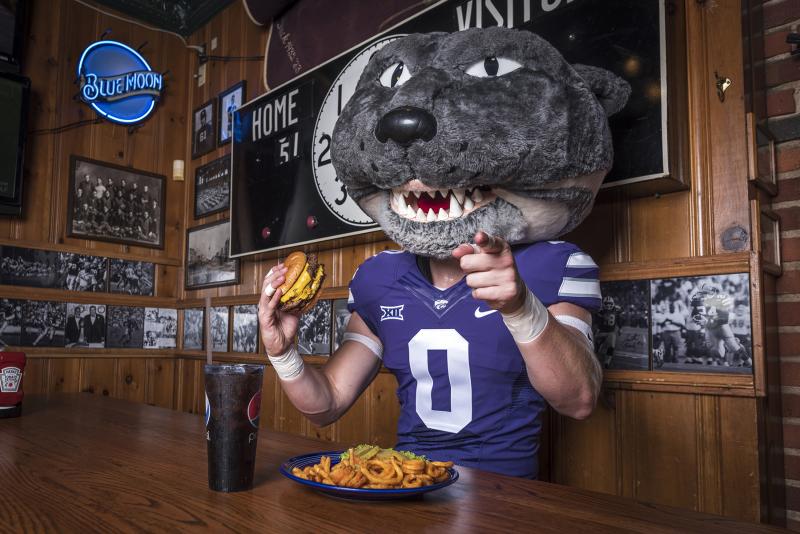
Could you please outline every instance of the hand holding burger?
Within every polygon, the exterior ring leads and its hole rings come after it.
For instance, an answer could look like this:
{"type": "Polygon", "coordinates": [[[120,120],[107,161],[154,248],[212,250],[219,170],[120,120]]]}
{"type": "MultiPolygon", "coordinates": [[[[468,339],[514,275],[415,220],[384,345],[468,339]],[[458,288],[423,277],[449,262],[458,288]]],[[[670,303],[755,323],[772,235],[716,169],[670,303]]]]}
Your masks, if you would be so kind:
{"type": "Polygon", "coordinates": [[[324,277],[324,271],[314,254],[307,255],[298,251],[289,255],[284,262],[273,267],[265,277],[261,297],[258,308],[260,333],[268,355],[284,354],[293,344],[298,330],[298,316],[312,308],[316,302],[324,277]]]}

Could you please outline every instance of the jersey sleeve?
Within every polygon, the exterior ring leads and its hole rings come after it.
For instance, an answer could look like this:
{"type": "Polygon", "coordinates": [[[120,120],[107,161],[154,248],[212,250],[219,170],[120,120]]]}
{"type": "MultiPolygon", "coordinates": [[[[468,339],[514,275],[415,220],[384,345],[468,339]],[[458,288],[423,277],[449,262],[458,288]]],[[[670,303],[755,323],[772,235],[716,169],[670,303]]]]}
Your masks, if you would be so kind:
{"type": "Polygon", "coordinates": [[[357,268],[349,285],[348,300],[347,308],[351,313],[357,312],[367,325],[373,334],[378,335],[378,319],[375,315],[374,308],[371,304],[376,299],[375,290],[376,274],[372,260],[368,259],[362,265],[357,268]]]}
{"type": "Polygon", "coordinates": [[[517,259],[518,270],[531,291],[547,306],[561,302],[567,302],[581,307],[590,312],[595,312],[601,309],[602,301],[599,279],[599,268],[592,258],[575,245],[564,242],[548,242],[538,244],[524,251],[517,259]]]}

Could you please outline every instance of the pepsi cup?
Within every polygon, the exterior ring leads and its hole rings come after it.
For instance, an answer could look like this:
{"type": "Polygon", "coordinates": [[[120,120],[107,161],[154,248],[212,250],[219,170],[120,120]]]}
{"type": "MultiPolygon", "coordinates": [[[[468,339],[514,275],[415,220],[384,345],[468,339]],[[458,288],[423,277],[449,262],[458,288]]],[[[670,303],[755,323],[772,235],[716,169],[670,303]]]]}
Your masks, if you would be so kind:
{"type": "Polygon", "coordinates": [[[23,396],[22,379],[26,361],[25,353],[17,352],[0,352],[0,418],[18,417],[21,413],[23,396]]]}
{"type": "Polygon", "coordinates": [[[208,458],[208,478],[209,488],[215,491],[232,492],[252,489],[255,464],[264,367],[259,365],[227,364],[223,365],[204,365],[205,377],[206,406],[205,415],[208,458]]]}

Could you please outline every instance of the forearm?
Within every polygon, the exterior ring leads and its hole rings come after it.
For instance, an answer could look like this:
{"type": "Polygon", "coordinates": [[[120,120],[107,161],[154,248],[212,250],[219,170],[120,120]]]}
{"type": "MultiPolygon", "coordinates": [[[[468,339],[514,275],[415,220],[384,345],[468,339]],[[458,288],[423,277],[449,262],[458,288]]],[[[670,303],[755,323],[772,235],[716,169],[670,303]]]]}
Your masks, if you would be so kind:
{"type": "Polygon", "coordinates": [[[588,344],[577,331],[558,322],[551,313],[546,329],[534,340],[527,343],[517,343],[526,365],[530,381],[536,389],[559,413],[578,419],[584,419],[590,415],[596,403],[602,381],[602,369],[588,344]]]}
{"type": "Polygon", "coordinates": [[[289,380],[280,380],[282,388],[293,405],[310,420],[317,425],[324,426],[333,422],[341,416],[342,411],[337,404],[333,386],[328,378],[322,370],[307,364],[296,378],[289,380]]]}

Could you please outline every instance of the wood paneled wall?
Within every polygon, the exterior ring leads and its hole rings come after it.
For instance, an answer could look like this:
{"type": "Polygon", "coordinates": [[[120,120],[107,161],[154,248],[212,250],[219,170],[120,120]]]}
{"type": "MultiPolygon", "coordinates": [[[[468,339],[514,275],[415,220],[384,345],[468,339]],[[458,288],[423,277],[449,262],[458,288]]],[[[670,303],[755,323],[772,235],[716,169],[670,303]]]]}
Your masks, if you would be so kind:
{"type": "MultiPolygon", "coordinates": [[[[47,247],[83,247],[110,255],[145,256],[160,264],[158,296],[174,298],[178,308],[199,306],[207,295],[215,306],[256,301],[263,275],[280,256],[242,262],[241,284],[196,291],[184,291],[182,259],[187,228],[229,217],[227,212],[196,220],[192,217],[194,169],[230,151],[230,144],[191,162],[189,152],[191,111],[242,79],[247,79],[247,100],[264,92],[261,61],[209,62],[203,87],[193,79],[198,59],[173,38],[109,20],[67,0],[35,2],[28,63],[35,90],[33,128],[45,128],[92,116],[87,107],[72,101],[71,75],[76,52],[107,27],[114,27],[112,36],[136,44],[147,41],[144,51],[161,70],[171,69],[167,95],[153,118],[135,133],[107,124],[85,127],[60,136],[39,136],[29,144],[26,220],[0,222],[0,238],[17,239],[47,247]],[[187,160],[186,184],[168,181],[167,248],[159,251],[64,239],[66,166],[71,152],[169,175],[172,158],[187,160]]],[[[691,374],[609,375],[601,404],[586,422],[551,416],[543,475],[553,481],[641,499],[754,520],[768,516],[763,510],[767,497],[759,492],[759,477],[765,477],[762,430],[766,415],[762,393],[751,378],[703,378],[698,385],[691,374]]],[[[684,84],[689,98],[670,118],[688,123],[687,191],[635,199],[620,190],[602,191],[591,215],[569,238],[597,259],[604,277],[618,279],[712,272],[721,265],[729,272],[748,271],[751,264],[744,112],[739,2],[703,2],[680,0],[671,3],[668,24],[685,24],[686,64],[686,72],[671,83],[684,84]],[[734,80],[723,103],[716,97],[714,71],[734,80]],[[726,239],[725,234],[738,226],[744,230],[743,239],[726,239]]],[[[203,413],[202,353],[176,350],[173,355],[127,354],[41,354],[31,359],[25,377],[26,391],[91,391],[196,413],[203,413]]],[[[306,422],[285,398],[271,368],[267,367],[261,415],[267,427],[333,441],[393,443],[398,412],[394,378],[384,371],[342,420],[321,430],[306,422]]],[[[269,30],[257,28],[247,18],[240,2],[235,2],[189,39],[192,44],[209,44],[215,36],[219,42],[215,55],[258,55],[264,52],[269,30]]],[[[339,295],[363,259],[395,245],[379,236],[363,245],[324,244],[316,248],[328,272],[326,296],[339,295]]],[[[265,361],[257,356],[214,354],[215,360],[265,361]]],[[[324,359],[310,358],[310,364],[319,365],[324,359]]]]}
{"type": "Polygon", "coordinates": [[[53,250],[75,251],[150,261],[158,265],[156,295],[176,298],[184,228],[184,183],[171,180],[172,160],[186,159],[187,137],[187,100],[190,53],[176,37],[143,28],[99,13],[71,0],[30,1],[30,26],[26,46],[23,74],[32,79],[32,100],[29,129],[36,132],[95,118],[95,112],[77,99],[76,66],[82,50],[109,30],[108,38],[119,40],[141,50],[155,69],[166,73],[164,94],[154,114],[140,126],[131,129],[104,121],[75,128],[60,134],[34,133],[29,136],[26,148],[24,188],[24,217],[0,219],[0,242],[53,250]],[[165,247],[161,250],[66,237],[67,206],[70,175],[69,159],[72,154],[166,175],[165,247]]]}

